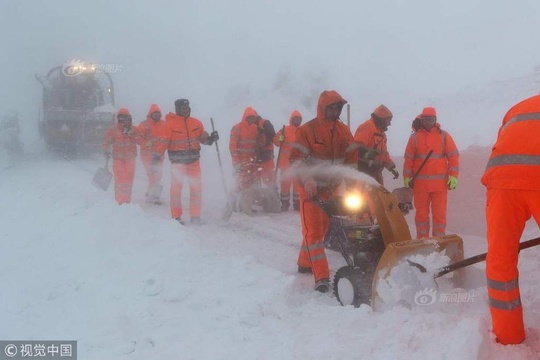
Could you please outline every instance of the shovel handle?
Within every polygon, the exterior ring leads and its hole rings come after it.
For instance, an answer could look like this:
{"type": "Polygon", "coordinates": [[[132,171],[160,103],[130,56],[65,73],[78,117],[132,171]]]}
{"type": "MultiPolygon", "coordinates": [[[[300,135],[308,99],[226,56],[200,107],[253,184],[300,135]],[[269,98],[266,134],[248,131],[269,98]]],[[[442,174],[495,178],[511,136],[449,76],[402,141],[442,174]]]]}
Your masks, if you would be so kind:
{"type": "MultiPolygon", "coordinates": [[[[461,268],[481,262],[486,260],[487,253],[483,253],[463,260],[458,262],[441,268],[436,271],[433,276],[435,279],[442,276],[461,268]]],[[[538,237],[533,239],[525,241],[520,243],[519,248],[520,251],[535,246],[540,245],[540,237],[538,237]]]]}

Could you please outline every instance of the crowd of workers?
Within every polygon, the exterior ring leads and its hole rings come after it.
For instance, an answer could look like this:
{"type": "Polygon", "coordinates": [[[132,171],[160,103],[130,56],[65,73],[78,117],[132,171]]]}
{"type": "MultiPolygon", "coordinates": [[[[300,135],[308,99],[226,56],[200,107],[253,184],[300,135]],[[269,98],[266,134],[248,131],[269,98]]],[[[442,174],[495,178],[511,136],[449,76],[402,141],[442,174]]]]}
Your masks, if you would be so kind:
{"type": "MultiPolygon", "coordinates": [[[[229,145],[236,181],[233,195],[255,186],[277,187],[274,159],[274,146],[281,148],[277,168],[283,173],[291,166],[311,167],[338,164],[356,169],[371,176],[382,185],[384,168],[392,173],[394,180],[400,175],[388,152],[386,133],[394,115],[385,105],[378,106],[367,120],[359,126],[353,136],[348,126],[339,120],[346,101],[337,91],[323,91],[320,95],[315,118],[303,124],[302,114],[296,110],[290,115],[289,124],[276,132],[271,122],[263,118],[251,107],[246,107],[241,120],[231,128],[229,145]]],[[[540,96],[535,96],[516,105],[506,115],[482,181],[488,190],[486,213],[488,228],[488,250],[487,263],[488,291],[494,330],[499,342],[506,344],[521,343],[525,337],[518,283],[517,263],[520,239],[525,222],[532,216],[540,220],[540,176],[540,150],[534,129],[540,125],[540,96]],[[510,212],[516,216],[506,216],[510,212]]],[[[103,145],[105,156],[113,158],[116,200],[121,204],[130,202],[138,144],[141,149],[141,156],[148,178],[147,201],[161,204],[160,187],[165,150],[171,163],[170,205],[172,218],[184,225],[181,197],[184,179],[188,181],[190,196],[189,210],[191,223],[199,225],[205,223],[201,218],[201,173],[199,160],[201,145],[211,145],[220,138],[216,130],[208,134],[199,120],[192,117],[188,99],[180,99],[175,102],[175,113],[168,113],[163,121],[159,107],[154,104],[150,107],[147,119],[135,127],[128,109],[122,107],[117,114],[118,123],[107,132],[103,145]]],[[[447,191],[457,188],[459,172],[459,152],[451,135],[440,127],[435,107],[425,107],[412,123],[412,130],[404,154],[403,179],[404,187],[413,189],[417,238],[445,235],[446,221],[447,191]]],[[[330,219],[313,200],[315,195],[324,200],[336,192],[343,179],[337,181],[324,173],[300,172],[294,177],[280,176],[279,194],[283,211],[290,210],[292,193],[292,208],[300,213],[303,239],[298,259],[298,273],[313,273],[316,291],[327,292],[330,288],[328,264],[323,243],[330,219]]]]}

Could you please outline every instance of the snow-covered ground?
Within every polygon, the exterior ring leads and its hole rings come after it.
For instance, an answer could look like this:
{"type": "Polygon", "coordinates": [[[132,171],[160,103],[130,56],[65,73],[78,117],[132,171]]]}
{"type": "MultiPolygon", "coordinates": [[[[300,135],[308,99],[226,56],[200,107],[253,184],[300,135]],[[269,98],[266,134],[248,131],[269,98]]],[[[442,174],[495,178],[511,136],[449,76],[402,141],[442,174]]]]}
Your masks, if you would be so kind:
{"type": "MultiPolygon", "coordinates": [[[[482,264],[469,268],[469,291],[475,294],[471,301],[412,308],[396,307],[378,314],[365,305],[358,308],[340,306],[332,295],[314,292],[312,276],[296,273],[296,263],[301,237],[298,215],[294,212],[249,217],[235,213],[228,224],[218,220],[225,201],[216,168],[205,164],[204,218],[210,223],[202,227],[182,226],[170,219],[167,200],[163,207],[143,204],[145,178],[139,163],[132,204],[119,206],[114,202],[112,188],[104,192],[90,185],[91,177],[102,161],[96,158],[69,161],[30,149],[21,162],[0,172],[0,283],[4,290],[0,296],[0,339],[73,339],[78,341],[80,359],[394,359],[540,359],[540,298],[537,279],[539,249],[525,250],[521,256],[521,287],[528,337],[523,345],[505,347],[496,343],[491,333],[482,264]]],[[[463,236],[467,257],[485,251],[485,238],[464,233],[456,227],[447,230],[463,236]]],[[[332,274],[345,263],[340,254],[328,251],[332,274]]],[[[472,217],[483,218],[483,214],[461,208],[456,210],[464,221],[472,217]]],[[[530,237],[537,234],[536,226],[531,226],[526,235],[530,237]]],[[[414,216],[410,213],[407,220],[411,226],[414,216]]],[[[210,156],[212,150],[206,149],[202,156],[210,156]]],[[[165,188],[169,169],[165,167],[165,188]]]]}

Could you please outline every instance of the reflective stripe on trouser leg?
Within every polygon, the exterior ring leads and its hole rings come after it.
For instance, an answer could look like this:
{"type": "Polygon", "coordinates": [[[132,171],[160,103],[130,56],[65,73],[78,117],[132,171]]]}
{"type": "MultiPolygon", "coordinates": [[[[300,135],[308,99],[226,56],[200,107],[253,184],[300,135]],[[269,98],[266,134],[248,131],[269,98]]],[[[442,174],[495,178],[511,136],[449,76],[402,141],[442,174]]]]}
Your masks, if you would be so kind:
{"type": "Polygon", "coordinates": [[[133,183],[135,171],[135,158],[131,159],[114,159],[113,164],[113,169],[115,185],[115,197],[116,201],[120,204],[126,203],[130,203],[133,183]]]}
{"type": "Polygon", "coordinates": [[[200,160],[195,162],[187,165],[187,174],[189,186],[190,194],[190,217],[200,217],[201,211],[202,188],[201,179],[201,175],[200,160]]]}
{"type": "Polygon", "coordinates": [[[172,218],[178,218],[182,216],[182,196],[183,180],[186,175],[187,170],[185,164],[171,163],[171,177],[170,200],[170,204],[171,214],[172,218]]]}
{"type": "MultiPolygon", "coordinates": [[[[488,251],[486,261],[486,271],[490,309],[493,325],[493,330],[499,342],[503,344],[517,344],[523,341],[525,337],[522,309],[518,281],[518,265],[519,242],[526,222],[530,217],[531,213],[526,194],[532,191],[488,189],[487,194],[486,216],[487,224],[488,251]]],[[[536,194],[536,211],[540,216],[540,197],[536,194]]]]}
{"type": "Polygon", "coordinates": [[[417,234],[416,238],[424,238],[429,237],[430,222],[429,217],[430,197],[428,192],[423,191],[419,191],[414,188],[414,205],[416,209],[415,222],[417,234]]]}
{"type": "Polygon", "coordinates": [[[300,214],[302,226],[302,231],[303,237],[302,246],[299,253],[298,262],[299,266],[312,268],[315,281],[323,279],[329,279],[329,268],[324,246],[323,241],[329,225],[329,217],[323,212],[321,208],[312,201],[306,199],[304,188],[300,188],[300,214]]]}
{"type": "Polygon", "coordinates": [[[436,191],[430,193],[431,202],[431,206],[433,221],[432,232],[433,236],[445,236],[446,223],[447,201],[447,191],[445,190],[443,191],[436,191]]]}

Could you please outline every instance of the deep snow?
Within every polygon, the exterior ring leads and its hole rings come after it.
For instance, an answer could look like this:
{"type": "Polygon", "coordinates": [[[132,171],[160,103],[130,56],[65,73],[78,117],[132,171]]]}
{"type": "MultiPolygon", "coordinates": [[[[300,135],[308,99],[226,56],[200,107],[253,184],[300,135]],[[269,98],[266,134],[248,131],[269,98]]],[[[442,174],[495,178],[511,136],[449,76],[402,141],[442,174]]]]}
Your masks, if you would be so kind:
{"type": "MultiPolygon", "coordinates": [[[[367,305],[357,308],[340,306],[332,295],[314,292],[312,276],[296,274],[296,260],[301,240],[298,214],[293,212],[250,217],[234,214],[229,223],[220,222],[219,215],[225,201],[214,167],[204,166],[206,188],[203,215],[210,222],[202,227],[181,226],[169,218],[168,200],[162,207],[143,204],[145,178],[139,163],[132,204],[119,206],[114,202],[112,188],[104,192],[90,185],[93,173],[101,163],[101,159],[66,160],[60,157],[30,151],[23,159],[0,173],[1,219],[0,283],[5,290],[1,294],[0,339],[78,339],[79,359],[137,359],[160,358],[189,359],[480,359],[540,359],[540,299],[537,280],[539,249],[529,249],[521,255],[521,285],[528,339],[523,345],[504,347],[495,343],[490,327],[482,265],[467,269],[471,279],[468,290],[477,292],[473,301],[409,308],[398,306],[381,313],[374,313],[367,305]]],[[[450,228],[448,233],[457,232],[463,237],[467,256],[485,251],[485,239],[450,228]]],[[[341,255],[327,250],[332,273],[345,264],[341,255]]],[[[484,216],[456,208],[462,219],[484,216]]],[[[526,234],[529,238],[538,233],[533,224],[526,234]]],[[[168,186],[168,169],[166,165],[164,184],[168,186]]],[[[414,217],[410,213],[407,220],[411,225],[414,217]]]]}

